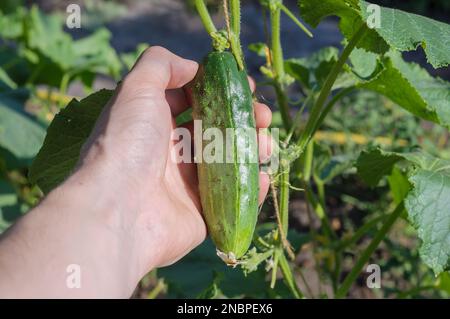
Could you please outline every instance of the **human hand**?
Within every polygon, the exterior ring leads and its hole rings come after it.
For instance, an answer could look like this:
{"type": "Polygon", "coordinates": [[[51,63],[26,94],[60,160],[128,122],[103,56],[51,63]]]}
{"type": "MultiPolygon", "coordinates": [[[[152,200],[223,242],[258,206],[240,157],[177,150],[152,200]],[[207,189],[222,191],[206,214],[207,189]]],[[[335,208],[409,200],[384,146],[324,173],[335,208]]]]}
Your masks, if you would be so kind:
{"type": "MultiPolygon", "coordinates": [[[[29,254],[38,254],[39,259],[61,253],[61,256],[46,264],[49,272],[59,271],[71,263],[79,263],[84,273],[85,291],[73,296],[129,296],[140,279],[153,268],[171,264],[186,254],[205,239],[207,231],[201,214],[196,167],[193,163],[175,163],[170,154],[175,143],[171,138],[175,126],[175,117],[189,107],[189,99],[182,87],[193,79],[198,69],[198,63],[179,57],[160,47],[152,47],[145,52],[118,88],[115,95],[104,109],[92,133],[84,147],[76,171],[68,180],[50,194],[40,206],[26,216],[6,237],[22,236],[32,247],[40,247],[29,254]]],[[[271,121],[271,110],[264,104],[254,103],[257,128],[267,128],[271,121]]],[[[260,203],[265,198],[269,185],[269,176],[260,173],[260,203]]],[[[266,135],[259,135],[260,144],[268,144],[266,135]]],[[[59,284],[51,290],[56,294],[64,287],[59,284]]],[[[46,288],[51,289],[47,280],[46,288]]],[[[15,250],[21,250],[20,244],[15,250]]],[[[250,81],[253,90],[255,85],[250,81]]]]}
{"type": "MultiPolygon", "coordinates": [[[[161,266],[173,263],[203,241],[206,235],[206,229],[201,214],[196,167],[194,163],[175,163],[170,155],[174,142],[170,139],[175,128],[175,117],[189,107],[189,99],[182,87],[193,79],[198,69],[198,63],[181,58],[160,47],[152,47],[144,53],[133,69],[120,86],[117,94],[101,117],[83,153],[81,168],[88,170],[90,166],[101,166],[108,170],[104,175],[108,179],[112,176],[121,175],[120,200],[125,202],[128,211],[134,211],[136,216],[126,215],[137,222],[134,236],[139,247],[141,263],[145,265],[161,266]]],[[[265,104],[255,103],[256,126],[263,129],[271,123],[271,111],[265,104]]],[[[265,197],[269,184],[268,176],[261,172],[260,183],[260,202],[265,197]]],[[[252,91],[255,84],[250,80],[252,91]]]]}

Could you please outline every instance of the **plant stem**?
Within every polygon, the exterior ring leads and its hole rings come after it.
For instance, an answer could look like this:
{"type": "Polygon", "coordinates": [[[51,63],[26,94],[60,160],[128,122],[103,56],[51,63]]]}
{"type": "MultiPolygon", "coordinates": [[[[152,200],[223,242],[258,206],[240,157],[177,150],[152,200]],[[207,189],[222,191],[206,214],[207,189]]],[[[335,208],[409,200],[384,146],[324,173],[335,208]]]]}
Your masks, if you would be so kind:
{"type": "Polygon", "coordinates": [[[355,86],[351,86],[343,89],[338,92],[328,103],[325,107],[318,120],[314,129],[314,132],[316,132],[324,121],[326,117],[329,113],[335,104],[345,96],[346,96],[350,93],[356,89],[356,87],[355,86]]]}
{"type": "Polygon", "coordinates": [[[281,4],[280,8],[296,25],[300,27],[301,30],[305,32],[308,36],[312,38],[313,36],[313,34],[308,30],[304,24],[300,22],[297,18],[287,7],[282,4],[281,4]]]}
{"type": "Polygon", "coordinates": [[[205,4],[204,0],[195,0],[195,5],[199,15],[205,28],[209,35],[213,33],[218,31],[217,30],[213,22],[205,4]]]}
{"type": "Polygon", "coordinates": [[[292,124],[292,120],[289,113],[289,106],[287,97],[285,91],[284,78],[285,80],[284,60],[282,48],[281,43],[280,28],[281,6],[270,7],[271,37],[271,54],[273,70],[275,75],[275,83],[274,85],[277,97],[278,106],[280,110],[284,126],[288,132],[292,124]]]}
{"type": "Polygon", "coordinates": [[[297,284],[294,277],[286,257],[282,252],[279,257],[279,265],[286,283],[288,287],[289,288],[296,299],[300,299],[304,297],[303,293],[302,293],[297,284]]]}
{"type": "Polygon", "coordinates": [[[279,260],[280,252],[282,255],[283,251],[282,250],[276,249],[273,254],[273,266],[272,270],[270,288],[272,289],[276,288],[275,287],[277,277],[277,273],[279,260]]]}
{"type": "Polygon", "coordinates": [[[240,41],[240,0],[230,0],[231,13],[228,12],[228,0],[223,0],[223,4],[229,40],[231,47],[232,52],[235,58],[239,68],[239,70],[245,70],[245,66],[243,54],[240,41]]]}
{"type": "Polygon", "coordinates": [[[277,82],[281,82],[285,75],[284,66],[284,61],[282,48],[281,43],[281,37],[280,32],[281,34],[280,20],[281,12],[280,5],[270,9],[271,33],[271,41],[272,57],[272,61],[274,69],[277,82]]]}
{"type": "Polygon", "coordinates": [[[289,214],[289,181],[290,165],[284,165],[281,167],[280,178],[280,198],[279,202],[280,212],[280,219],[282,228],[286,237],[288,232],[289,214]]]}
{"type": "Polygon", "coordinates": [[[336,294],[336,298],[342,298],[346,296],[350,288],[353,283],[357,278],[364,266],[370,258],[380,243],[385,237],[386,235],[400,215],[404,212],[404,207],[403,202],[398,205],[394,211],[387,219],[383,225],[372,240],[368,246],[363,252],[357,261],[355,265],[351,271],[344,280],[341,286],[338,290],[336,294]]]}
{"type": "Polygon", "coordinates": [[[231,29],[235,36],[239,39],[240,37],[240,29],[241,17],[240,4],[240,0],[230,0],[231,23],[231,29]]]}
{"type": "Polygon", "coordinates": [[[336,80],[351,53],[358,43],[362,38],[367,31],[367,27],[364,23],[351,39],[341,54],[337,62],[335,63],[328,76],[313,107],[308,121],[304,131],[299,140],[298,145],[301,151],[307,145],[314,134],[317,127],[317,122],[319,121],[322,110],[336,80]]]}
{"type": "Polygon", "coordinates": [[[284,85],[276,80],[274,84],[278,105],[281,115],[283,123],[283,125],[286,131],[289,131],[292,126],[292,120],[289,111],[290,107],[289,109],[288,99],[284,90],[285,90],[284,85]]]}

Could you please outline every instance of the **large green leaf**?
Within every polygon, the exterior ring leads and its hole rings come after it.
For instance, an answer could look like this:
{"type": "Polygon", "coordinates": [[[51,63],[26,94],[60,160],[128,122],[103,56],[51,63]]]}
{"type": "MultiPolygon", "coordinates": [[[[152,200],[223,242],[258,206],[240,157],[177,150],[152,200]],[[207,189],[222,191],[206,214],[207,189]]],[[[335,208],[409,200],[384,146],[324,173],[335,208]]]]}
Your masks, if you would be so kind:
{"type": "Polygon", "coordinates": [[[36,155],[44,139],[45,133],[45,128],[29,115],[24,112],[23,108],[23,104],[14,97],[13,92],[9,95],[3,92],[0,96],[0,148],[5,149],[18,159],[26,163],[30,162],[32,158],[36,155]]]}
{"type": "Polygon", "coordinates": [[[433,269],[436,275],[446,270],[450,270],[450,165],[444,170],[417,170],[408,178],[414,187],[405,200],[405,206],[408,212],[409,218],[412,224],[417,229],[418,234],[422,241],[422,245],[420,249],[421,256],[425,263],[433,269]]]}
{"type": "Polygon", "coordinates": [[[359,87],[375,91],[386,96],[396,103],[415,115],[421,118],[435,122],[444,126],[450,129],[450,83],[444,81],[438,78],[434,78],[428,74],[428,72],[415,63],[408,63],[403,60],[400,53],[390,51],[383,60],[383,70],[374,78],[368,81],[364,81],[358,85],[359,87]]]}
{"type": "Polygon", "coordinates": [[[450,268],[450,161],[436,158],[422,152],[405,153],[385,152],[378,149],[371,149],[362,153],[357,162],[358,172],[369,185],[375,186],[383,176],[390,174],[394,165],[400,160],[409,166],[410,173],[407,178],[411,188],[405,199],[405,207],[408,213],[409,219],[418,232],[419,238],[423,241],[420,250],[421,257],[425,263],[433,269],[436,275],[450,268]]]}
{"type": "MultiPolygon", "coordinates": [[[[383,53],[388,51],[389,47],[402,51],[408,51],[415,50],[419,45],[423,47],[428,60],[435,68],[447,66],[450,62],[450,50],[448,50],[448,44],[450,41],[450,26],[444,23],[440,22],[424,17],[394,9],[380,7],[380,27],[369,29],[363,39],[356,46],[377,53],[383,53]]],[[[340,29],[346,38],[350,39],[361,25],[366,23],[366,22],[373,12],[367,8],[371,3],[361,0],[300,0],[299,4],[301,16],[306,22],[315,27],[326,17],[334,15],[340,17],[340,29]]]]}
{"type": "MultiPolygon", "coordinates": [[[[411,51],[417,49],[418,45],[424,49],[429,63],[436,68],[448,66],[450,62],[450,52],[449,48],[450,38],[450,25],[429,18],[399,10],[381,7],[380,18],[381,27],[374,30],[392,47],[400,51],[411,51]]],[[[371,11],[367,9],[369,3],[364,1],[360,1],[361,9],[361,14],[364,20],[368,19],[371,11]]]]}
{"type": "Polygon", "coordinates": [[[48,193],[70,175],[79,158],[81,148],[90,134],[100,113],[113,94],[113,91],[104,89],[93,94],[80,101],[73,99],[66,108],[57,114],[47,130],[47,134],[43,145],[35,159],[30,169],[29,177],[31,182],[36,184],[41,188],[44,193],[48,193]]]}

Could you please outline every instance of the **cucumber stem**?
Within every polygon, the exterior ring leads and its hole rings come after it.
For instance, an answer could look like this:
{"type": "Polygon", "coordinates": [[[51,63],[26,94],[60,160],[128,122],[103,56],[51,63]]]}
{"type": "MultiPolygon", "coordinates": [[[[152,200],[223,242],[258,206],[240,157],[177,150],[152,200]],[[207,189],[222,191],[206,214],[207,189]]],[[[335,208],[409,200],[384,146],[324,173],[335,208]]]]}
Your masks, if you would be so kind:
{"type": "Polygon", "coordinates": [[[279,5],[269,7],[271,27],[271,61],[275,77],[275,81],[274,86],[276,93],[278,105],[286,131],[289,131],[292,125],[292,120],[289,111],[288,99],[286,95],[284,82],[285,78],[284,59],[281,43],[280,28],[281,6],[279,5]]]}
{"type": "Polygon", "coordinates": [[[213,22],[206,6],[204,0],[195,0],[195,4],[197,11],[206,30],[210,35],[213,33],[217,32],[217,30],[213,22]]]}
{"type": "Polygon", "coordinates": [[[230,15],[229,17],[227,2],[229,0],[223,0],[224,5],[225,17],[229,31],[229,39],[232,51],[238,64],[239,70],[245,70],[245,65],[244,60],[243,53],[240,41],[240,31],[241,15],[240,0],[230,0],[230,15]]]}

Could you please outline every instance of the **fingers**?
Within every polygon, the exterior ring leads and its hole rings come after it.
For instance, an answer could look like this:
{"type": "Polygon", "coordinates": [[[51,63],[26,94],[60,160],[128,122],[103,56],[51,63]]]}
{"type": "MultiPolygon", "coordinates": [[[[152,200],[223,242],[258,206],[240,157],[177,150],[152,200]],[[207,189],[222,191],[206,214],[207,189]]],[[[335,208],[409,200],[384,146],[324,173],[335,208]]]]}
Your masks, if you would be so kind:
{"type": "Polygon", "coordinates": [[[194,61],[184,59],[172,53],[166,49],[158,46],[153,46],[146,50],[140,57],[126,78],[124,82],[131,82],[131,85],[138,87],[139,89],[154,88],[163,90],[170,89],[180,88],[193,79],[198,69],[198,64],[194,61]]]}
{"type": "Polygon", "coordinates": [[[265,198],[267,195],[270,185],[270,179],[268,174],[264,172],[260,172],[259,175],[259,183],[260,189],[258,199],[259,204],[261,204],[263,203],[265,198]]]}
{"type": "Polygon", "coordinates": [[[261,163],[265,163],[270,160],[272,153],[273,148],[272,145],[272,140],[271,136],[264,132],[258,132],[258,154],[259,162],[261,163]]]}
{"type": "Polygon", "coordinates": [[[266,128],[270,126],[272,118],[272,113],[269,107],[262,103],[256,102],[254,103],[254,107],[256,126],[258,128],[266,128]]]}
{"type": "Polygon", "coordinates": [[[249,76],[248,75],[248,79],[250,87],[252,93],[254,92],[256,88],[256,84],[253,78],[249,76]]]}
{"type": "Polygon", "coordinates": [[[189,103],[186,95],[183,89],[171,89],[165,91],[165,96],[171,110],[172,116],[176,117],[184,111],[189,108],[189,103]]]}

